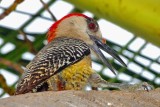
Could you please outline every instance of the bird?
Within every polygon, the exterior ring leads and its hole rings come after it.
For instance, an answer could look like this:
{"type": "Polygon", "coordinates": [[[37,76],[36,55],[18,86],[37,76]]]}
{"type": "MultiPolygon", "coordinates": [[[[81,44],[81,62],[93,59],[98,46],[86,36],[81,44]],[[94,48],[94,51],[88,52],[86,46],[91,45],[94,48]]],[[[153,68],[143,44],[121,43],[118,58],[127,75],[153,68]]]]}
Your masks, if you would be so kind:
{"type": "Polygon", "coordinates": [[[16,92],[15,90],[15,95],[29,93],[41,92],[46,91],[50,91],[73,90],[83,90],[88,84],[95,89],[99,88],[108,87],[124,88],[123,89],[131,85],[126,84],[116,83],[112,83],[108,82],[101,77],[94,69],[93,71],[92,65],[91,54],[96,54],[101,61],[115,74],[114,68],[112,66],[109,61],[104,55],[101,50],[109,54],[118,61],[124,66],[127,67],[123,60],[119,57],[116,51],[110,47],[105,43],[101,33],[100,28],[96,20],[83,14],[79,13],[70,13],[54,23],[49,29],[47,34],[47,38],[48,44],[43,47],[37,54],[31,62],[27,65],[21,78],[17,85],[16,92]]]}

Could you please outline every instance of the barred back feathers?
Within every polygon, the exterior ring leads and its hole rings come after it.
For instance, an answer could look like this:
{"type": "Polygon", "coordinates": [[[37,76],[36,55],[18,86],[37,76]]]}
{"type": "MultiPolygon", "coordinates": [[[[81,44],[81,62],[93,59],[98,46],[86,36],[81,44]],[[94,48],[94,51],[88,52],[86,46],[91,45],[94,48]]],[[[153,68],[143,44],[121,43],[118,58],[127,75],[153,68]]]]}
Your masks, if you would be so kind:
{"type": "Polygon", "coordinates": [[[55,75],[60,72],[65,68],[70,65],[76,63],[76,62],[81,60],[85,56],[89,55],[90,54],[90,50],[87,44],[84,42],[80,40],[72,38],[62,37],[58,37],[60,38],[57,38],[44,47],[36,56],[27,66],[26,69],[26,73],[25,73],[17,87],[16,93],[14,94],[21,94],[29,92],[41,83],[45,81],[51,77],[51,76],[55,75]]]}

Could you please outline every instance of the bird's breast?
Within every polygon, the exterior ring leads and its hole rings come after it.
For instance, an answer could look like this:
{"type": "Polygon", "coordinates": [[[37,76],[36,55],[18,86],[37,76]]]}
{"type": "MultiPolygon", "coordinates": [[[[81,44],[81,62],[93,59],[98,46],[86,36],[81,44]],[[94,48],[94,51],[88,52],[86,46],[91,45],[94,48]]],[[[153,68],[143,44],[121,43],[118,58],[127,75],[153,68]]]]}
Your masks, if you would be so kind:
{"type": "Polygon", "coordinates": [[[61,90],[81,90],[86,86],[88,79],[93,72],[92,68],[91,67],[91,61],[90,56],[86,56],[88,57],[85,57],[80,61],[72,65],[71,65],[63,70],[63,71],[55,75],[48,79],[48,81],[47,81],[49,89],[47,90],[52,90],[56,91],[61,90]]]}

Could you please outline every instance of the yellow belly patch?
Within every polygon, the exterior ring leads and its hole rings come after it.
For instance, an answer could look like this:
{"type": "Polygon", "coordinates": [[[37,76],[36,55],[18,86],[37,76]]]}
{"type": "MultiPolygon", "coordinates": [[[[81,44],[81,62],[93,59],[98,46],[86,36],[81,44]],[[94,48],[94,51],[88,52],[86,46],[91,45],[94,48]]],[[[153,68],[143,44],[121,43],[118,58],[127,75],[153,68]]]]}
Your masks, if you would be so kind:
{"type": "Polygon", "coordinates": [[[93,72],[92,68],[91,67],[91,62],[90,57],[86,57],[84,58],[80,61],[74,64],[69,66],[59,73],[55,75],[48,80],[49,86],[49,90],[59,90],[59,82],[62,85],[62,87],[61,85],[62,90],[80,90],[84,88],[86,86],[88,79],[93,72]]]}

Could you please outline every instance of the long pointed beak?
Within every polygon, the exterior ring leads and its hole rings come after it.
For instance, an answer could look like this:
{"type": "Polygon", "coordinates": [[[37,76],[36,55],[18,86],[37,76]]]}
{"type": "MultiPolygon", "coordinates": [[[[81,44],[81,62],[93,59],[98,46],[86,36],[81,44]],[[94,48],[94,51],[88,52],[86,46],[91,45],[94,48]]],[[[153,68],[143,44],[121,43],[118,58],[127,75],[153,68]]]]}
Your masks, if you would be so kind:
{"type": "Polygon", "coordinates": [[[118,61],[124,66],[127,67],[127,66],[123,61],[118,55],[115,50],[114,50],[111,48],[106,44],[102,43],[102,40],[100,40],[94,36],[90,35],[89,35],[92,41],[93,39],[94,43],[91,47],[93,50],[93,52],[94,50],[96,54],[97,52],[97,54],[104,64],[116,75],[116,74],[113,68],[106,57],[104,56],[100,49],[104,50],[106,52],[116,59],[118,61]]]}

